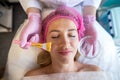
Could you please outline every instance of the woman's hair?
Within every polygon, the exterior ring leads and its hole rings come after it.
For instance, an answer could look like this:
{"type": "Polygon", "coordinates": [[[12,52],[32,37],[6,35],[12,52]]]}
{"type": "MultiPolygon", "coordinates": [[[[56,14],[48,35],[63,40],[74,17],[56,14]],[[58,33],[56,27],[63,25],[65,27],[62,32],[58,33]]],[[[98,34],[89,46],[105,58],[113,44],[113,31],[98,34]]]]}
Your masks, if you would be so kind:
{"type": "Polygon", "coordinates": [[[45,51],[41,51],[43,52],[40,52],[37,58],[37,64],[41,65],[40,66],[40,67],[44,67],[50,64],[51,64],[52,60],[51,62],[51,57],[49,52],[45,51]]]}
{"type": "MultiPolygon", "coordinates": [[[[85,29],[83,25],[83,20],[79,12],[74,9],[70,7],[65,6],[61,6],[59,7],[54,11],[47,16],[42,22],[42,32],[41,30],[43,37],[43,41],[41,42],[46,42],[46,36],[49,24],[53,21],[60,18],[66,18],[72,20],[76,25],[79,39],[79,41],[84,34],[85,29]]],[[[38,59],[38,65],[39,63],[41,67],[46,66],[50,64],[51,64],[51,57],[49,52],[43,51],[39,54],[38,59]]],[[[77,58],[80,56],[80,52],[79,54],[77,50],[77,53],[74,59],[77,60],[77,58]]]]}

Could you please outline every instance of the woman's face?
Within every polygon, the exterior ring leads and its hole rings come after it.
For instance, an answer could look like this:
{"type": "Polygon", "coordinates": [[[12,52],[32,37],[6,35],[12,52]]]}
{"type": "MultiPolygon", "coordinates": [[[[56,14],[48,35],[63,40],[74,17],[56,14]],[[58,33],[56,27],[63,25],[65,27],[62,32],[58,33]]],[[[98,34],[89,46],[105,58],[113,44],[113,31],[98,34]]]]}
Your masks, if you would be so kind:
{"type": "Polygon", "coordinates": [[[73,21],[65,18],[59,18],[61,19],[57,19],[50,23],[49,27],[48,25],[48,30],[46,38],[47,42],[51,42],[52,43],[51,50],[51,54],[50,52],[51,56],[51,59],[54,60],[61,60],[65,62],[66,59],[66,61],[73,60],[74,60],[75,55],[77,51],[78,43],[79,43],[78,34],[76,26],[73,21]]]}

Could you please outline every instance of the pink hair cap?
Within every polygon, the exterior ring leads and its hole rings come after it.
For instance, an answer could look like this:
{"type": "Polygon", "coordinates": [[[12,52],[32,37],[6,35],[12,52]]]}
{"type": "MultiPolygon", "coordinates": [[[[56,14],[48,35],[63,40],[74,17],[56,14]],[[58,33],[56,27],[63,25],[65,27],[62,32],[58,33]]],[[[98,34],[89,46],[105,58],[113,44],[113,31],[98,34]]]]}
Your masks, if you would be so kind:
{"type": "Polygon", "coordinates": [[[53,21],[60,18],[66,18],[71,20],[76,24],[78,33],[79,40],[82,39],[80,38],[84,36],[84,34],[85,28],[83,24],[83,19],[79,12],[77,11],[73,8],[65,6],[61,6],[59,7],[54,11],[47,16],[42,22],[42,30],[43,38],[43,42],[45,42],[47,31],[49,24],[53,21]]]}

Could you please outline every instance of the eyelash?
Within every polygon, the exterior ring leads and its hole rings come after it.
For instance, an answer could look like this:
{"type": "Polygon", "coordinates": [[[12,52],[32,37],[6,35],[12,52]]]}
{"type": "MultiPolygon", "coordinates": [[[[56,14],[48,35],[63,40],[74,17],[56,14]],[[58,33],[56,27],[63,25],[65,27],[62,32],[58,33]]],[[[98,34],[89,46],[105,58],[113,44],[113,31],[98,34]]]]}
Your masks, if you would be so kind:
{"type": "Polygon", "coordinates": [[[69,37],[77,37],[74,35],[69,35],[69,37]]]}
{"type": "Polygon", "coordinates": [[[58,36],[54,36],[52,37],[53,39],[58,38],[59,38],[59,34],[58,36]]]}
{"type": "MultiPolygon", "coordinates": [[[[58,36],[54,36],[52,37],[53,39],[58,38],[59,38],[59,34],[58,36]]],[[[73,37],[73,38],[77,36],[73,35],[69,35],[69,37],[73,37]]]]}

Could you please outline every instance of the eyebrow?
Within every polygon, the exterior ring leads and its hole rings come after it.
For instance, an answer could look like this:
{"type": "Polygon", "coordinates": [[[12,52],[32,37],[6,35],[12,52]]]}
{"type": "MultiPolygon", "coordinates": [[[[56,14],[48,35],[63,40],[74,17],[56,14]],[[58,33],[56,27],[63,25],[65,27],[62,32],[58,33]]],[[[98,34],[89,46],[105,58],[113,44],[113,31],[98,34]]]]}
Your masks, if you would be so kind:
{"type": "Polygon", "coordinates": [[[78,31],[75,29],[70,29],[67,31],[78,31]]]}
{"type": "MultiPolygon", "coordinates": [[[[58,30],[53,30],[48,33],[55,32],[61,32],[58,30]]],[[[70,29],[67,31],[78,31],[75,29],[70,29]]]]}
{"type": "Polygon", "coordinates": [[[48,33],[55,32],[61,32],[58,30],[53,30],[48,33]]]}

